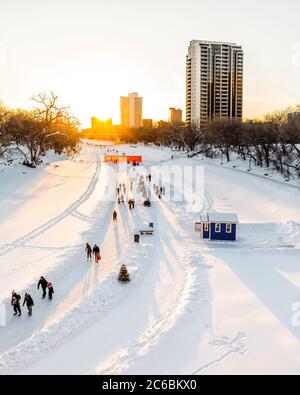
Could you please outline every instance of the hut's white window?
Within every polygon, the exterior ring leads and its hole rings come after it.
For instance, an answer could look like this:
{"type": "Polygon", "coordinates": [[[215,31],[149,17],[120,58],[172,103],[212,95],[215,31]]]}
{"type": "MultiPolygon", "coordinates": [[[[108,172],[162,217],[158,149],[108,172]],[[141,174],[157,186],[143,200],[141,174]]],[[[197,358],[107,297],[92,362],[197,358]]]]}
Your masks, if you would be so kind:
{"type": "Polygon", "coordinates": [[[221,224],[216,224],[216,225],[215,229],[216,233],[220,233],[221,231],[221,224]]]}
{"type": "Polygon", "coordinates": [[[230,224],[226,224],[226,233],[231,233],[232,231],[232,225],[230,224]]]}
{"type": "Polygon", "coordinates": [[[206,223],[204,225],[204,231],[207,232],[209,231],[209,225],[210,224],[206,223]]]}

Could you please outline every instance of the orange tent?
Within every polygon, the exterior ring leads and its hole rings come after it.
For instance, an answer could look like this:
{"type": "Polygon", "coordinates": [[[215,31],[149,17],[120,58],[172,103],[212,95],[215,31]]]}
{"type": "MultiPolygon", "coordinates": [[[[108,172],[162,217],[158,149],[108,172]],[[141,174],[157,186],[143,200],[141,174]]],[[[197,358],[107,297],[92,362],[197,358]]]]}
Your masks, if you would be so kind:
{"type": "Polygon", "coordinates": [[[142,156],[135,156],[117,155],[106,155],[105,158],[105,162],[114,163],[125,163],[142,163],[142,156]]]}

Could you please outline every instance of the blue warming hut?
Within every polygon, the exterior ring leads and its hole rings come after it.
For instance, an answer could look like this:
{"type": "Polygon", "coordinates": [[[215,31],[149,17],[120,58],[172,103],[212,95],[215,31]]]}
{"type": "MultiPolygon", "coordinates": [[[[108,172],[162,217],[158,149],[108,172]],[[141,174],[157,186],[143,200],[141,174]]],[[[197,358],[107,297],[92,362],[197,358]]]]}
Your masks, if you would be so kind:
{"type": "Polygon", "coordinates": [[[215,212],[211,213],[206,213],[200,216],[200,235],[202,239],[221,241],[236,241],[237,237],[237,227],[239,220],[237,214],[233,213],[222,213],[215,212]]]}

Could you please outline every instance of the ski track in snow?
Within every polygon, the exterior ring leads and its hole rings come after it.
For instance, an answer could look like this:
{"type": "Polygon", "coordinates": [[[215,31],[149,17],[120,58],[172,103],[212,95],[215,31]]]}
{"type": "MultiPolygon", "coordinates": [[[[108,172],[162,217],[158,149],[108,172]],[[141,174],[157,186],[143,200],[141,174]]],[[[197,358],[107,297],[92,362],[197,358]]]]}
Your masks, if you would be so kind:
{"type": "Polygon", "coordinates": [[[176,295],[171,302],[167,311],[162,315],[161,319],[156,322],[144,333],[140,337],[127,347],[119,351],[99,367],[95,372],[99,375],[115,375],[124,374],[123,370],[129,369],[132,364],[138,363],[138,359],[146,353],[151,352],[151,348],[158,347],[164,336],[167,336],[170,329],[175,326],[178,320],[184,320],[187,314],[190,319],[199,308],[199,305],[207,303],[206,290],[206,286],[201,283],[201,279],[203,272],[213,267],[201,262],[202,256],[198,249],[187,249],[185,253],[185,257],[183,265],[183,275],[181,283],[176,295]]]}
{"type": "Polygon", "coordinates": [[[243,333],[238,333],[235,338],[231,340],[224,336],[215,339],[210,342],[210,345],[227,350],[225,353],[218,358],[204,365],[192,373],[192,375],[200,375],[206,372],[210,369],[227,361],[231,357],[235,355],[244,355],[248,353],[248,348],[247,344],[248,337],[243,333]]]}
{"type": "Polygon", "coordinates": [[[8,245],[0,246],[0,256],[5,255],[16,248],[25,246],[24,244],[31,241],[45,232],[56,225],[70,215],[74,214],[81,216],[77,213],[77,209],[86,202],[93,193],[96,187],[98,181],[100,165],[101,163],[97,157],[96,163],[96,167],[94,173],[90,182],[85,192],[71,205],[66,209],[59,215],[53,218],[47,222],[23,236],[8,245]]]}
{"type": "Polygon", "coordinates": [[[99,317],[103,317],[113,306],[122,301],[140,279],[144,272],[147,268],[153,254],[154,245],[143,243],[138,245],[131,243],[121,259],[105,280],[95,288],[92,296],[84,298],[79,304],[75,306],[59,320],[46,330],[42,330],[35,335],[18,346],[12,349],[0,356],[0,374],[11,374],[16,370],[33,362],[54,348],[59,346],[71,336],[79,332],[88,326],[93,324],[99,317]],[[127,264],[132,280],[129,284],[121,284],[117,282],[117,278],[119,271],[119,267],[123,264],[127,264]]]}

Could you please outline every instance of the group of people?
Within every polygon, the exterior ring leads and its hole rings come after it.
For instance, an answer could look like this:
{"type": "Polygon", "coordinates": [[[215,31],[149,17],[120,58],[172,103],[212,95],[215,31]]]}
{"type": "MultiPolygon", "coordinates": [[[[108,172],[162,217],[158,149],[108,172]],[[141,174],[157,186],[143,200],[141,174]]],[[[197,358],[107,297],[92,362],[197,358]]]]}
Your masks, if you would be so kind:
{"type": "Polygon", "coordinates": [[[88,243],[86,243],[86,247],[85,249],[87,256],[87,261],[91,261],[92,260],[92,256],[94,256],[95,262],[95,263],[99,263],[100,259],[101,260],[100,248],[96,243],[92,249],[91,245],[88,243]]]}
{"type": "Polygon", "coordinates": [[[117,192],[118,204],[125,203],[125,197],[124,197],[126,194],[126,187],[125,183],[120,183],[117,187],[117,192]]]}
{"type": "Polygon", "coordinates": [[[135,208],[135,200],[132,198],[130,198],[128,202],[129,208],[131,210],[135,208]]]}
{"type": "MultiPolygon", "coordinates": [[[[41,286],[43,292],[42,296],[43,300],[45,298],[47,294],[47,289],[48,291],[48,299],[51,301],[53,297],[54,291],[53,284],[49,281],[47,281],[42,275],[39,281],[37,286],[38,290],[41,286]]],[[[13,315],[16,316],[18,315],[20,317],[22,313],[21,308],[21,295],[16,292],[17,291],[12,291],[11,305],[12,305],[14,313],[13,315]]],[[[23,308],[26,305],[28,312],[28,317],[32,316],[34,302],[30,294],[26,292],[24,297],[23,304],[23,308]]]]}
{"type": "Polygon", "coordinates": [[[164,194],[165,196],[165,187],[163,186],[159,186],[155,184],[154,183],[153,187],[156,194],[159,198],[160,200],[164,194]]]}

